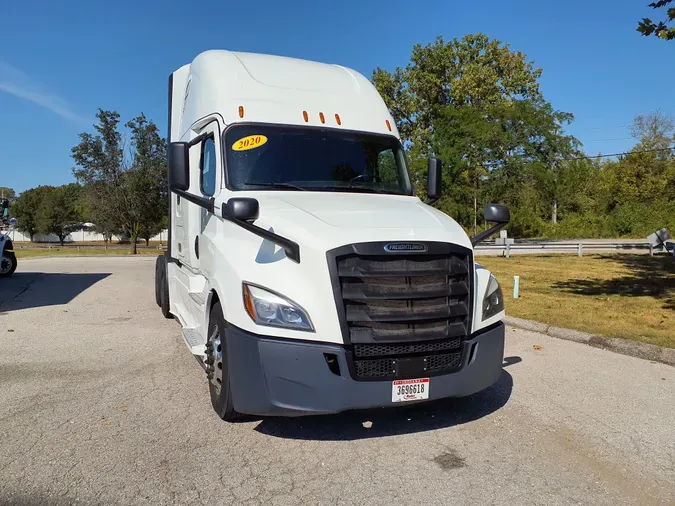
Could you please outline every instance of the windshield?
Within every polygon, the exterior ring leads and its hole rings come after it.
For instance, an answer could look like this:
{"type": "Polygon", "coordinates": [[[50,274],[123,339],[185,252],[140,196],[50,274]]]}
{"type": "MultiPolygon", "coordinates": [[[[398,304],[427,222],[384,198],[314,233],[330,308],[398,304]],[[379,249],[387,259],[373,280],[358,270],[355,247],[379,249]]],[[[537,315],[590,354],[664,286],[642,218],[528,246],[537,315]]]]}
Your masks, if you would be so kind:
{"type": "Polygon", "coordinates": [[[225,134],[228,186],[234,190],[336,191],[412,195],[412,190],[401,143],[393,136],[304,127],[257,125],[235,125],[228,129],[225,134]]]}

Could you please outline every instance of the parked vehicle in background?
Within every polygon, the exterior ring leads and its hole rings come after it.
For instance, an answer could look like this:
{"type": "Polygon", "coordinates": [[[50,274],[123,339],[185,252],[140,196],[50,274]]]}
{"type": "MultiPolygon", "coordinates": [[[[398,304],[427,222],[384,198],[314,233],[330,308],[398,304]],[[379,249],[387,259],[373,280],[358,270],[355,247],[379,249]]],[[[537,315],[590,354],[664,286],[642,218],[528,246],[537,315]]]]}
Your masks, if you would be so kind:
{"type": "Polygon", "coordinates": [[[185,343],[207,372],[213,407],[222,419],[231,420],[241,414],[296,416],[327,413],[470,395],[496,382],[502,371],[504,340],[504,304],[497,279],[474,261],[473,246],[508,223],[508,208],[494,204],[485,207],[485,219],[497,225],[471,239],[452,218],[430,206],[441,194],[441,161],[429,159],[428,200],[425,204],[415,194],[395,122],[373,85],[362,75],[344,67],[275,56],[209,50],[173,73],[169,80],[169,175],[170,201],[168,249],[156,264],[155,297],[165,316],[178,319],[185,343]]]}
{"type": "Polygon", "coordinates": [[[3,200],[1,205],[2,213],[2,226],[0,229],[0,277],[7,277],[12,275],[15,271],[17,267],[17,260],[13,248],[12,240],[2,231],[9,225],[8,212],[9,203],[8,200],[3,200]]]}

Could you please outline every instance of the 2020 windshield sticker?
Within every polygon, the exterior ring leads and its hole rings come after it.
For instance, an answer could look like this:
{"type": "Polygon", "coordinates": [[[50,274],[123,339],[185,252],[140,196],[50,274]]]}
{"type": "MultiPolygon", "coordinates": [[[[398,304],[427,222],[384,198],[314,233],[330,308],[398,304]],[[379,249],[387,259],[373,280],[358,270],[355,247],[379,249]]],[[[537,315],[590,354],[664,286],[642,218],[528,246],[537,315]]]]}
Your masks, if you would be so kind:
{"type": "Polygon", "coordinates": [[[268,140],[266,136],[262,135],[249,135],[238,140],[234,142],[232,146],[232,150],[237,151],[243,151],[257,148],[265,144],[268,140]]]}

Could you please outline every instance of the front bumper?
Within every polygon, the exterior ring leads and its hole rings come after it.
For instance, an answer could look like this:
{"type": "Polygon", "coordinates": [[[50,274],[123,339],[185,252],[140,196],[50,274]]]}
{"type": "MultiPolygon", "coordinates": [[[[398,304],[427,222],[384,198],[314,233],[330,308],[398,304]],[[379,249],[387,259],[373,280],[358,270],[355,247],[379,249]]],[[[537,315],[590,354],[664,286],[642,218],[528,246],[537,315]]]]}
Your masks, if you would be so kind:
{"type": "MultiPolygon", "coordinates": [[[[323,343],[312,343],[265,337],[249,333],[230,325],[227,332],[227,350],[234,409],[241,413],[257,415],[296,416],[337,413],[348,410],[392,406],[391,397],[392,381],[356,381],[350,376],[345,349],[339,345],[323,343]],[[337,355],[340,375],[331,372],[325,359],[325,353],[337,355]]],[[[463,367],[454,373],[430,377],[429,400],[414,402],[426,402],[441,398],[466,396],[484,389],[496,382],[501,375],[504,351],[504,326],[501,322],[485,330],[480,331],[464,342],[463,367]]]]}

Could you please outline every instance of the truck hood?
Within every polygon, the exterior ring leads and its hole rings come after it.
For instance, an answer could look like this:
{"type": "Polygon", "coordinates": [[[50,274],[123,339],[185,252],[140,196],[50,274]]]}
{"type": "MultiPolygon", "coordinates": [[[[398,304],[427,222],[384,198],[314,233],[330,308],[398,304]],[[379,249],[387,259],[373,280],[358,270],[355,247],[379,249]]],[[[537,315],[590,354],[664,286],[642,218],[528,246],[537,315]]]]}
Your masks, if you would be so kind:
{"type": "Polygon", "coordinates": [[[288,192],[256,192],[255,197],[260,201],[260,217],[256,225],[269,229],[301,244],[306,241],[318,240],[323,244],[314,244],[322,249],[355,242],[398,240],[419,240],[449,242],[471,248],[470,242],[465,232],[453,219],[432,207],[423,204],[417,197],[371,194],[288,192]]]}
{"type": "MultiPolygon", "coordinates": [[[[295,198],[289,197],[282,199],[286,204],[297,208],[331,226],[345,229],[400,228],[432,228],[441,226],[439,221],[419,205],[414,199],[400,197],[392,199],[375,197],[371,194],[343,194],[336,198],[330,198],[314,196],[307,198],[295,198]]],[[[335,197],[335,193],[328,196],[335,197]]]]}

